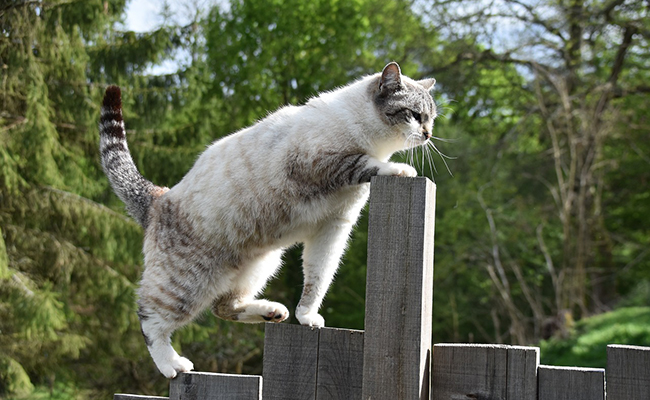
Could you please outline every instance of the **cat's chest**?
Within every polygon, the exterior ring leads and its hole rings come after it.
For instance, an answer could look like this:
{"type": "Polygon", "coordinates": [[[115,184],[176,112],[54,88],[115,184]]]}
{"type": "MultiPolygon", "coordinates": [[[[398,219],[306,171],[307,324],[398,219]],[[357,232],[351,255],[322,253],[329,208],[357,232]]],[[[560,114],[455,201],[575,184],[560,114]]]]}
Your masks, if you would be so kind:
{"type": "Polygon", "coordinates": [[[339,224],[343,225],[354,224],[358,218],[361,210],[367,200],[369,192],[369,184],[364,184],[339,190],[326,196],[296,199],[291,208],[291,217],[274,221],[270,220],[269,232],[273,232],[272,238],[277,238],[284,246],[303,241],[308,237],[313,237],[325,227],[332,224],[339,224]]]}

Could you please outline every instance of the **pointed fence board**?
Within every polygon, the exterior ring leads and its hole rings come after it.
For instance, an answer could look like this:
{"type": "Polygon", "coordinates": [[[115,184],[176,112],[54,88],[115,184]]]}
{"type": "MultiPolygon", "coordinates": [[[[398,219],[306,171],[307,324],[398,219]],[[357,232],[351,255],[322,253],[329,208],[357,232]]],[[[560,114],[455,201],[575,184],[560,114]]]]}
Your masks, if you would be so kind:
{"type": "Polygon", "coordinates": [[[244,375],[198,372],[190,372],[180,374],[170,382],[170,400],[260,400],[262,392],[262,377],[253,375],[244,375]]]}
{"type": "Polygon", "coordinates": [[[607,345],[607,400],[646,400],[650,399],[650,347],[646,347],[622,345],[607,345]]]}
{"type": "Polygon", "coordinates": [[[537,400],[537,371],[539,363],[539,349],[534,347],[495,345],[458,344],[435,344],[433,352],[432,383],[432,400],[465,399],[533,400],[537,400]]]}
{"type": "Polygon", "coordinates": [[[435,195],[435,185],[426,178],[401,178],[380,176],[372,178],[369,211],[368,250],[365,329],[364,338],[363,400],[375,399],[408,400],[429,399],[430,385],[431,329],[433,286],[433,254],[435,195]]]}
{"type": "Polygon", "coordinates": [[[559,367],[555,366],[540,365],[538,372],[539,381],[538,396],[538,400],[605,400],[605,370],[600,368],[559,367]]]}

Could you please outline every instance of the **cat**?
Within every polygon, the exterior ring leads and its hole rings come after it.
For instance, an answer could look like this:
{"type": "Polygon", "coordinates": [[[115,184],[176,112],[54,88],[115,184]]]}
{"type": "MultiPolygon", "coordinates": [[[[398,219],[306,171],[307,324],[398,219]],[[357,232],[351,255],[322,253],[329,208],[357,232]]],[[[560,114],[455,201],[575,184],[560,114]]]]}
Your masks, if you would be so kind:
{"type": "Polygon", "coordinates": [[[145,342],[156,366],[168,379],[193,369],[192,361],[178,355],[170,343],[172,333],[208,308],[220,319],[251,323],[284,321],[289,315],[288,309],[280,303],[256,298],[280,266],[284,248],[303,242],[304,287],[295,315],[302,325],[324,327],[324,320],[318,310],[337,269],[351,230],[368,198],[370,177],[381,175],[412,177],[418,175],[411,165],[389,162],[392,153],[426,144],[431,136],[436,106],[429,92],[435,83],[434,79],[416,81],[402,75],[398,63],[391,62],[379,73],[368,76],[339,89],[321,94],[301,106],[285,106],[252,126],[216,141],[202,153],[186,176],[170,190],[147,181],[138,171],[128,149],[123,118],[120,88],[108,86],[103,101],[99,126],[101,163],[114,191],[125,204],[128,212],[144,229],[144,272],[137,292],[138,314],[145,342]]]}

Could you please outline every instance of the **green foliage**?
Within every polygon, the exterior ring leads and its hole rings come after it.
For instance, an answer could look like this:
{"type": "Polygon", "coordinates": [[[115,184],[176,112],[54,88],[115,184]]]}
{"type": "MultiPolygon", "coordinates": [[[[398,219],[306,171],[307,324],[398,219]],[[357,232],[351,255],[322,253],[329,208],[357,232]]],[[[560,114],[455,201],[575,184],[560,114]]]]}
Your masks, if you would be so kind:
{"type": "Polygon", "coordinates": [[[232,1],[227,12],[215,7],[208,17],[206,31],[208,65],[214,75],[212,82],[212,95],[225,99],[223,113],[232,117],[224,127],[227,132],[243,127],[282,105],[301,103],[320,92],[346,84],[364,74],[377,72],[387,62],[399,57],[405,58],[402,64],[405,73],[413,72],[412,55],[404,48],[408,45],[418,50],[428,47],[436,37],[420,23],[408,6],[408,2],[365,0],[347,1],[321,0],[308,2],[299,0],[279,1],[259,2],[232,1]]]}
{"type": "Polygon", "coordinates": [[[11,274],[9,270],[9,259],[7,254],[6,247],[2,231],[0,227],[0,281],[3,281],[11,277],[11,274]]]}
{"type": "MultiPolygon", "coordinates": [[[[134,302],[134,283],[138,279],[141,261],[141,228],[122,214],[99,203],[117,204],[99,167],[96,126],[102,89],[91,73],[91,62],[100,63],[94,46],[116,44],[110,30],[126,3],[121,1],[91,1],[78,4],[59,0],[42,6],[32,2],[16,2],[3,6],[0,21],[5,39],[0,41],[0,57],[3,61],[0,124],[0,177],[0,222],[2,236],[0,251],[0,356],[3,361],[0,385],[3,394],[26,395],[37,385],[59,386],[57,382],[67,381],[66,386],[91,386],[98,394],[119,382],[132,387],[151,387],[155,371],[133,378],[134,361],[148,357],[141,343],[134,302]]],[[[159,46],[143,40],[148,56],[164,54],[166,43],[159,46]]],[[[127,60],[123,54],[123,65],[144,65],[146,59],[127,60]]]]}
{"type": "Polygon", "coordinates": [[[605,368],[607,360],[606,345],[611,344],[646,345],[650,342],[650,307],[633,307],[631,308],[623,308],[584,319],[578,322],[570,333],[568,338],[554,338],[540,342],[541,363],[549,365],[593,367],[605,368]]]}
{"type": "MultiPolygon", "coordinates": [[[[450,164],[455,177],[437,176],[438,192],[436,231],[435,340],[532,343],[549,334],[567,311],[576,318],[612,309],[639,281],[648,280],[648,233],[640,228],[648,209],[647,171],[649,150],[641,135],[647,136],[647,119],[638,101],[647,101],[647,85],[638,79],[648,67],[647,30],[640,34],[637,16],[643,14],[634,4],[608,7],[578,2],[572,12],[554,7],[554,2],[541,2],[556,11],[548,15],[514,1],[502,0],[490,4],[500,17],[490,18],[491,12],[474,13],[445,1],[433,1],[427,14],[448,42],[430,67],[454,110],[449,120],[436,124],[437,136],[457,139],[450,147],[461,154],[450,164]],[[572,39],[587,33],[592,37],[576,50],[572,39]],[[511,30],[506,41],[492,32],[511,30]],[[531,30],[527,18],[538,21],[531,30]],[[503,21],[514,22],[504,29],[503,21]]],[[[474,7],[486,7],[482,2],[470,2],[474,7]]]]}
{"type": "Polygon", "coordinates": [[[25,397],[32,394],[34,387],[29,378],[29,377],[21,365],[13,359],[5,356],[0,356],[0,394],[10,394],[25,397]]]}
{"type": "Polygon", "coordinates": [[[98,394],[90,390],[80,389],[69,383],[57,382],[49,386],[36,386],[33,391],[28,394],[20,394],[10,395],[6,397],[6,400],[84,400],[92,398],[98,398],[98,394]]]}

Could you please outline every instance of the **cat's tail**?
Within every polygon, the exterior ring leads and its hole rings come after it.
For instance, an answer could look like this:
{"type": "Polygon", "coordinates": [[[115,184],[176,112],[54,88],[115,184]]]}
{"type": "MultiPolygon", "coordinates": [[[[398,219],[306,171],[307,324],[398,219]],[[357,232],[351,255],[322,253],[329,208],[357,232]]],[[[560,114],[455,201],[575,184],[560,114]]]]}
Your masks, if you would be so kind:
{"type": "Polygon", "coordinates": [[[116,86],[109,86],[106,90],[101,109],[101,115],[99,124],[101,164],[115,193],[125,203],[128,213],[145,228],[147,226],[149,209],[153,200],[165,193],[169,189],[157,186],[143,177],[138,171],[133,161],[127,145],[125,128],[122,113],[121,90],[116,86]]]}

